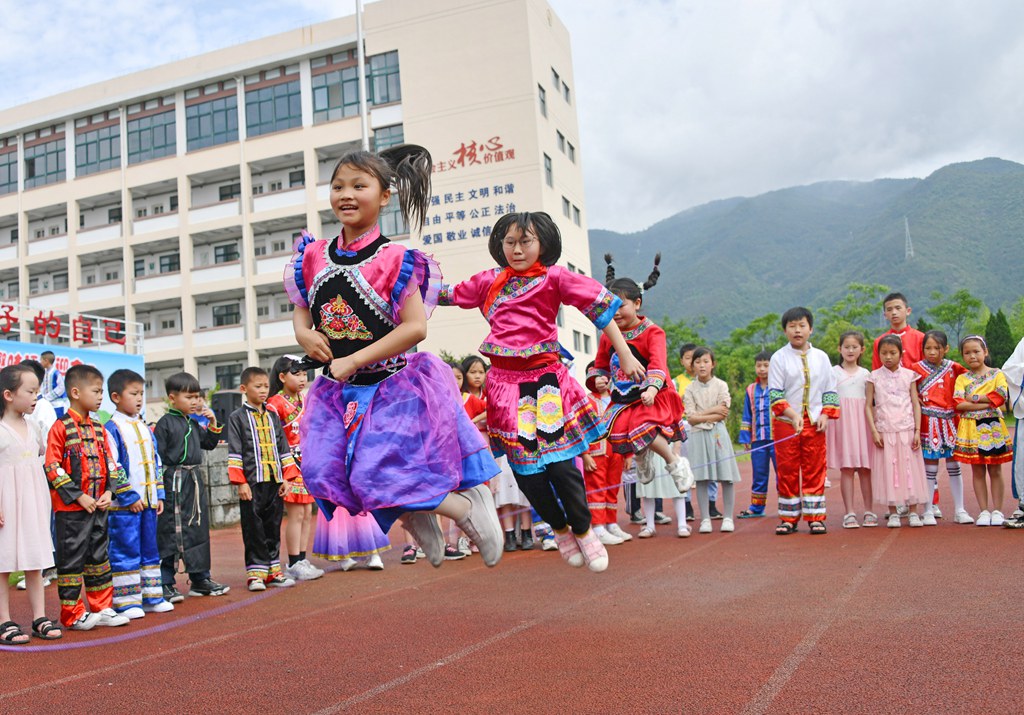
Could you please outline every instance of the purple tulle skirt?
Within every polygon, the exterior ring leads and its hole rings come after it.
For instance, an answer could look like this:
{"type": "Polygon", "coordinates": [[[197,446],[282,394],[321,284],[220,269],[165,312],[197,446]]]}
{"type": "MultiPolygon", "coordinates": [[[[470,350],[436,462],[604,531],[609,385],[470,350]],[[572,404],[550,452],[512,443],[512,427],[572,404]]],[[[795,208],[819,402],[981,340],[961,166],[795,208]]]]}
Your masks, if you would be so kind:
{"type": "Polygon", "coordinates": [[[351,558],[368,557],[388,550],[390,546],[387,536],[382,532],[375,519],[366,514],[354,516],[350,515],[344,510],[334,512],[333,518],[329,521],[325,518],[323,512],[318,511],[313,550],[313,556],[331,561],[339,561],[351,558]]]}
{"type": "Polygon", "coordinates": [[[431,353],[411,353],[406,367],[375,385],[350,385],[319,376],[307,395],[301,428],[302,472],[307,488],[329,520],[338,505],[354,515],[370,511],[386,534],[396,518],[406,511],[435,509],[448,493],[482,484],[500,472],[484,440],[465,412],[451,369],[431,353]]]}

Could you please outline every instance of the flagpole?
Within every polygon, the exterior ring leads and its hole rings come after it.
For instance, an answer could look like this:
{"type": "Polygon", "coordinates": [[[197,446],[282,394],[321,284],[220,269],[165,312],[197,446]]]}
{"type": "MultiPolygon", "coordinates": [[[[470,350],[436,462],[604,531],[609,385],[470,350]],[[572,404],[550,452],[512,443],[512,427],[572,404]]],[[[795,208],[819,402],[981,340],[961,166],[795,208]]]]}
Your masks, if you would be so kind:
{"type": "Polygon", "coordinates": [[[369,131],[367,93],[364,40],[364,32],[362,18],[362,0],[356,0],[356,23],[358,63],[358,73],[361,129],[362,147],[364,151],[369,151],[369,131]]]}

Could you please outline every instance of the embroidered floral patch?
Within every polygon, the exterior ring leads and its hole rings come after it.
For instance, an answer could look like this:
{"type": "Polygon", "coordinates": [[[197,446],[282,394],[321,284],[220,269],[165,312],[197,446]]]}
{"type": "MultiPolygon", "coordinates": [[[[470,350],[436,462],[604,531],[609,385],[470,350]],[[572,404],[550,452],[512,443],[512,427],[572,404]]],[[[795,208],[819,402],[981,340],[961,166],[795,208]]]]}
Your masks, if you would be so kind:
{"type": "Polygon", "coordinates": [[[320,329],[330,338],[337,339],[372,340],[372,336],[361,319],[355,314],[351,307],[341,296],[337,296],[335,299],[323,305],[320,311],[321,324],[320,329]]]}
{"type": "Polygon", "coordinates": [[[358,403],[354,401],[347,403],[343,421],[346,428],[350,427],[357,413],[358,403]]]}

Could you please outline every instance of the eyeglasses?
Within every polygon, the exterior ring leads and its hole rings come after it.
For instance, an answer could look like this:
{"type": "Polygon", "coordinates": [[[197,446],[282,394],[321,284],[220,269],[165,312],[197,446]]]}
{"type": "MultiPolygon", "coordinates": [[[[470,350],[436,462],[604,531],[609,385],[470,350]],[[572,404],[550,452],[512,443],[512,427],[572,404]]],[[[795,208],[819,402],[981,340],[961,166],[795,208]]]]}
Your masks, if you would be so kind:
{"type": "Polygon", "coordinates": [[[529,250],[538,240],[534,238],[524,238],[517,240],[512,240],[506,239],[502,242],[505,249],[514,250],[517,245],[525,251],[529,250]]]}

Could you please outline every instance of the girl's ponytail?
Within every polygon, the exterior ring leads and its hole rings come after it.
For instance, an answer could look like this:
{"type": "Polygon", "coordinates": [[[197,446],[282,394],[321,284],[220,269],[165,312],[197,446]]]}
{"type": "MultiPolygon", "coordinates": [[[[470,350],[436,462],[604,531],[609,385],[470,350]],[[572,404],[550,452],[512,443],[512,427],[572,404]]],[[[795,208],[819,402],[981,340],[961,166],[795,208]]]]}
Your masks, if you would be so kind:
{"type": "Polygon", "coordinates": [[[607,253],[603,256],[607,266],[606,273],[606,286],[611,284],[615,279],[615,269],[613,263],[613,257],[611,253],[607,253]]]}
{"type": "Polygon", "coordinates": [[[386,162],[393,172],[392,178],[398,197],[403,217],[409,227],[418,229],[424,226],[431,196],[432,158],[428,150],[421,146],[410,144],[404,144],[385,149],[378,155],[386,162]]]}
{"type": "Polygon", "coordinates": [[[655,286],[660,276],[660,268],[659,268],[661,257],[660,252],[656,254],[652,271],[643,285],[645,291],[655,286]]]}

